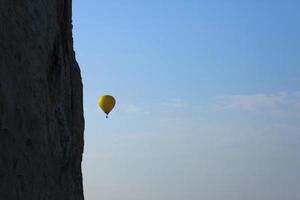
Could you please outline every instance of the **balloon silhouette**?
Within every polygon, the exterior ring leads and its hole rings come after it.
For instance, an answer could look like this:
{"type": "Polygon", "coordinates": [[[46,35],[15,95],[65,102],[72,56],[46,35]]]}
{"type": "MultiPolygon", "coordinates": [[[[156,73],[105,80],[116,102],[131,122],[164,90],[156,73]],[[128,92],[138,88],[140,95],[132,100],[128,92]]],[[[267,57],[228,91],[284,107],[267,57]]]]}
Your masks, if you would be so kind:
{"type": "Polygon", "coordinates": [[[108,114],[111,112],[114,107],[116,103],[116,101],[114,97],[110,95],[104,95],[99,98],[98,103],[99,107],[103,110],[104,113],[106,113],[106,118],[108,118],[108,114]]]}

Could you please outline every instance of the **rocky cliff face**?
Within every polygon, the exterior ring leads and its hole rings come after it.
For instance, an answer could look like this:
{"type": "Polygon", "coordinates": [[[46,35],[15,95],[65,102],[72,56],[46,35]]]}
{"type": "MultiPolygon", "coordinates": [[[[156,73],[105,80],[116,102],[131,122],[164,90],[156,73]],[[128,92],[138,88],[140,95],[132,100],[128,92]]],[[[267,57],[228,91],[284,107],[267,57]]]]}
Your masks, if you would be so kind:
{"type": "Polygon", "coordinates": [[[83,146],[83,133],[84,123],[82,105],[82,87],[80,70],[75,60],[72,37],[71,12],[71,0],[0,0],[0,7],[0,200],[83,200],[81,165],[83,146]]]}

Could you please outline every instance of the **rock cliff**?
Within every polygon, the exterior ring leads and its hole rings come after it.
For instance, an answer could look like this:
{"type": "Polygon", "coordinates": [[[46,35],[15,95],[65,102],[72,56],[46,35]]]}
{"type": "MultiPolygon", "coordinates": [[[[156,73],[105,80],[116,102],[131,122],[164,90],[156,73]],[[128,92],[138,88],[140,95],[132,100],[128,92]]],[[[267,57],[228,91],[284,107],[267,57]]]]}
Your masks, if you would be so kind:
{"type": "Polygon", "coordinates": [[[0,7],[0,200],[83,200],[83,194],[81,166],[83,148],[83,134],[84,124],[82,100],[82,86],[80,70],[75,58],[73,47],[71,15],[72,0],[0,0],[0,7]]]}

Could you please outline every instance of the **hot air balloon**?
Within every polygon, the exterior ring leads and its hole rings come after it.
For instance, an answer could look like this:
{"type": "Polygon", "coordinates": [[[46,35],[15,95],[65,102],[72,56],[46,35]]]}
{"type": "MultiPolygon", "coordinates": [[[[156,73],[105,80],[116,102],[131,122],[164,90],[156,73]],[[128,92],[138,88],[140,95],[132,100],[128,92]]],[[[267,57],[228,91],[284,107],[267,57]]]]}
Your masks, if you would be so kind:
{"type": "Polygon", "coordinates": [[[104,113],[106,113],[106,118],[108,118],[108,114],[111,112],[114,107],[116,103],[115,98],[113,96],[109,95],[104,95],[99,98],[98,103],[99,107],[103,110],[104,113]]]}

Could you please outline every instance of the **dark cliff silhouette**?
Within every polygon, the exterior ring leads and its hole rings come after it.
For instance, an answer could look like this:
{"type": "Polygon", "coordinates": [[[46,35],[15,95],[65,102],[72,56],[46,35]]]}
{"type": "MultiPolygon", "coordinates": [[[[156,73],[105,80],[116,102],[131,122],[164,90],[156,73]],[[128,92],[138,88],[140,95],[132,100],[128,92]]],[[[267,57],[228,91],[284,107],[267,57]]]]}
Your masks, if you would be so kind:
{"type": "Polygon", "coordinates": [[[71,15],[72,0],[0,0],[0,7],[0,200],[83,200],[83,194],[81,166],[83,148],[83,133],[84,125],[82,99],[82,87],[80,70],[75,58],[73,47],[71,15]]]}

